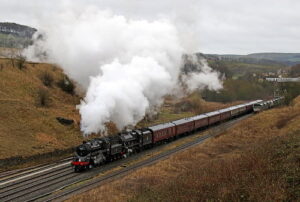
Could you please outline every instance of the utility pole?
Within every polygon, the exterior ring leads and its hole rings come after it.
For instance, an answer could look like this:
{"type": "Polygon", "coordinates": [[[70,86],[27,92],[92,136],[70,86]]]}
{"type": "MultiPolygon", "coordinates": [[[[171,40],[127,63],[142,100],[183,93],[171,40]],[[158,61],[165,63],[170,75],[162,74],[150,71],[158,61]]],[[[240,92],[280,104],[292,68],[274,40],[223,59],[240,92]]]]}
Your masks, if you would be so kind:
{"type": "Polygon", "coordinates": [[[280,84],[287,83],[300,82],[300,77],[298,78],[266,78],[267,81],[275,83],[274,84],[274,97],[285,96],[283,95],[287,93],[287,90],[282,88],[282,85],[280,84]],[[281,92],[282,91],[284,92],[281,92]]]}

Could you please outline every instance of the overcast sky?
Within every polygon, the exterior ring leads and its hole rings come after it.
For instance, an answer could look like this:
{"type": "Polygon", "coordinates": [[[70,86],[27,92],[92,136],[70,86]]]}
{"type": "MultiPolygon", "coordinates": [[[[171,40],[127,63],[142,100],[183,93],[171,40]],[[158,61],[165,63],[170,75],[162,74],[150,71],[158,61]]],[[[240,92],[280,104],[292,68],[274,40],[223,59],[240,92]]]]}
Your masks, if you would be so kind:
{"type": "Polygon", "coordinates": [[[115,0],[111,1],[95,0],[75,0],[71,1],[55,0],[48,1],[42,0],[0,0],[1,4],[0,11],[0,21],[5,22],[14,22],[40,28],[46,26],[45,22],[50,21],[52,17],[58,13],[65,12],[69,9],[79,11],[86,6],[91,5],[98,9],[108,9],[118,15],[123,15],[127,18],[131,19],[144,19],[152,21],[161,18],[167,18],[174,22],[180,31],[193,38],[195,43],[196,51],[207,53],[225,53],[244,54],[256,52],[300,52],[300,0],[249,0],[245,1],[237,0],[155,0],[148,1],[136,0],[115,0]]]}

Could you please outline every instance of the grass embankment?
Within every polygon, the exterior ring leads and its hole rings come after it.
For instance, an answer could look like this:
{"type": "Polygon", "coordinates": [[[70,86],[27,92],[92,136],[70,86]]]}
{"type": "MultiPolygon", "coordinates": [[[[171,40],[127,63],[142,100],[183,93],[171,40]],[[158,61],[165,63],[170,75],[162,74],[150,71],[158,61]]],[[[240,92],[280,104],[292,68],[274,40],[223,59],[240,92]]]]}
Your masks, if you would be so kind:
{"type": "Polygon", "coordinates": [[[74,201],[97,201],[101,200],[108,201],[220,201],[298,201],[300,194],[300,97],[295,100],[293,106],[279,108],[263,112],[246,120],[219,136],[189,150],[174,155],[168,159],[138,170],[124,177],[70,199],[74,201]]]}
{"type": "Polygon", "coordinates": [[[0,140],[1,144],[0,151],[0,159],[18,156],[25,157],[42,153],[51,152],[55,150],[62,150],[76,145],[80,143],[82,139],[78,125],[80,118],[78,112],[75,107],[79,102],[79,97],[68,93],[58,87],[57,82],[64,78],[62,70],[50,64],[44,64],[24,63],[21,67],[17,60],[13,65],[11,59],[0,59],[0,140]],[[56,117],[62,117],[75,120],[75,123],[69,126],[63,125],[56,120],[56,117]]]}

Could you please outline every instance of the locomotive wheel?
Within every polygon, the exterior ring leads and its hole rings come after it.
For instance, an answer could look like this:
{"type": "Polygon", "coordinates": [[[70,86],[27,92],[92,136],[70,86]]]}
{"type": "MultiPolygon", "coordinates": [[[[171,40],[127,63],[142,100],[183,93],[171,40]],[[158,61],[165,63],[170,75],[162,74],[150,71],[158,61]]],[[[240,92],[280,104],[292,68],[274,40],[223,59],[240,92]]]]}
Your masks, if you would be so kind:
{"type": "Polygon", "coordinates": [[[75,172],[80,172],[82,170],[77,166],[75,166],[74,169],[75,172]]]}

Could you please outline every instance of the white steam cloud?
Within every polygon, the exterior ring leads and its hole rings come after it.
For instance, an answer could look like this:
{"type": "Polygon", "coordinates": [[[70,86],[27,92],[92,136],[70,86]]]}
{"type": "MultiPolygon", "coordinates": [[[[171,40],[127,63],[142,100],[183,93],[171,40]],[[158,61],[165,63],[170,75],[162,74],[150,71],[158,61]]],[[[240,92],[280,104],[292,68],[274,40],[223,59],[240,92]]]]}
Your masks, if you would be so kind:
{"type": "MultiPolygon", "coordinates": [[[[120,130],[127,125],[134,125],[155,107],[161,105],[164,96],[173,92],[178,89],[179,77],[181,70],[182,55],[186,53],[184,44],[176,26],[171,21],[164,18],[153,21],[130,19],[107,10],[100,10],[94,7],[89,7],[80,12],[71,10],[52,17],[51,22],[41,22],[44,35],[43,38],[36,39],[35,43],[25,51],[28,59],[37,60],[37,56],[41,56],[41,52],[47,52],[47,61],[58,63],[70,77],[79,83],[86,91],[86,96],[78,107],[81,115],[81,129],[84,134],[95,133],[106,130],[105,123],[112,120],[120,130]]],[[[190,91],[199,88],[207,88],[216,90],[222,87],[218,73],[215,72],[204,62],[197,72],[190,73],[182,77],[190,91]]]]}
{"type": "Polygon", "coordinates": [[[208,65],[207,61],[202,57],[197,57],[197,55],[189,55],[185,57],[184,63],[189,65],[192,68],[192,72],[191,70],[182,75],[182,81],[187,87],[188,91],[192,92],[198,89],[202,89],[206,88],[210,90],[214,90],[215,91],[220,89],[223,87],[222,84],[221,79],[220,81],[221,76],[219,72],[212,70],[208,65]]]}

